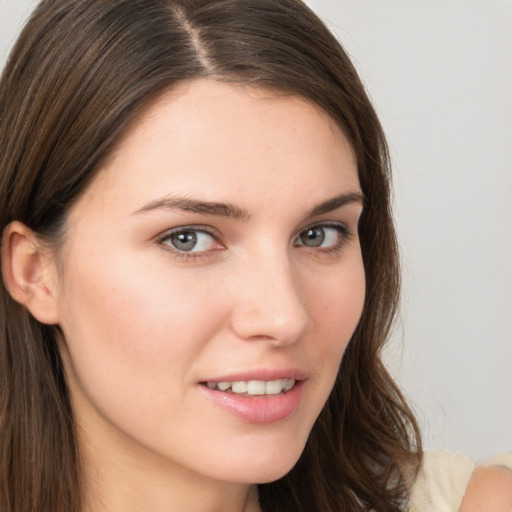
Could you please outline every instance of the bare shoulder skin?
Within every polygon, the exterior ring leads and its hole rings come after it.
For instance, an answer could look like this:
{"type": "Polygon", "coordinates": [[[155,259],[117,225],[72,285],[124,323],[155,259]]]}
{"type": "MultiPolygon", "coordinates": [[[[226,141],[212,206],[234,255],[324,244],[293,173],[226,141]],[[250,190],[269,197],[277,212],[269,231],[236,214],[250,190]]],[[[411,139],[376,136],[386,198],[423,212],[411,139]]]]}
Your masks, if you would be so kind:
{"type": "Polygon", "coordinates": [[[498,466],[493,466],[489,467],[480,467],[475,470],[469,484],[459,512],[512,512],[512,471],[504,467],[498,466]]]}

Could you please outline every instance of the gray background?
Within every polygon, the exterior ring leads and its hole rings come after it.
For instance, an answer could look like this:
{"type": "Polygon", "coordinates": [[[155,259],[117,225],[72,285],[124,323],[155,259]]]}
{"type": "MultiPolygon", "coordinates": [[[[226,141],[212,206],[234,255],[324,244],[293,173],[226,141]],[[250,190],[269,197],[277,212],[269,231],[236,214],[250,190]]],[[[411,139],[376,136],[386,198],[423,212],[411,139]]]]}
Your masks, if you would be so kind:
{"type": "MultiPolygon", "coordinates": [[[[389,139],[394,164],[396,216],[403,257],[404,295],[401,320],[385,356],[419,416],[427,448],[447,448],[465,452],[478,459],[512,449],[512,0],[309,0],[308,4],[330,25],[347,49],[368,88],[389,139]]],[[[25,16],[36,3],[29,0],[0,0],[0,68],[25,16]]]]}

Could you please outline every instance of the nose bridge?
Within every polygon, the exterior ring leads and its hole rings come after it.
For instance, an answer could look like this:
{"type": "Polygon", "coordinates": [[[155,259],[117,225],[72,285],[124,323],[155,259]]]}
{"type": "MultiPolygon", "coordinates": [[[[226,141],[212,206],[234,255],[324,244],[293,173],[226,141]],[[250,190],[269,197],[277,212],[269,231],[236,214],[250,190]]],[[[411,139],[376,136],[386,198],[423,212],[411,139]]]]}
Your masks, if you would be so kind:
{"type": "Polygon", "coordinates": [[[232,323],[233,328],[238,336],[245,339],[256,338],[262,338],[271,339],[274,344],[286,344],[293,343],[303,334],[309,322],[309,315],[302,296],[297,276],[293,268],[293,263],[286,249],[279,250],[274,247],[269,250],[260,250],[251,254],[241,266],[240,270],[241,274],[237,276],[239,291],[236,295],[233,308],[232,323]]]}

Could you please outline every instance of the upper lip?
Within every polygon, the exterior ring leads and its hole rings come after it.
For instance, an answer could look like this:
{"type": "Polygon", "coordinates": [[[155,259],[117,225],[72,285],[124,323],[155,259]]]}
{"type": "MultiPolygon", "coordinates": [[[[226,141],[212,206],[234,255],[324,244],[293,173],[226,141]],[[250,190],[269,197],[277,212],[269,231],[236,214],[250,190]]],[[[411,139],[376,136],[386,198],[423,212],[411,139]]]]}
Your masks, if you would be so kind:
{"type": "Polygon", "coordinates": [[[296,368],[285,368],[281,369],[258,369],[233,373],[217,377],[205,379],[203,382],[214,382],[212,383],[223,382],[252,381],[256,380],[263,381],[271,381],[281,379],[305,380],[307,376],[305,372],[296,368]]]}

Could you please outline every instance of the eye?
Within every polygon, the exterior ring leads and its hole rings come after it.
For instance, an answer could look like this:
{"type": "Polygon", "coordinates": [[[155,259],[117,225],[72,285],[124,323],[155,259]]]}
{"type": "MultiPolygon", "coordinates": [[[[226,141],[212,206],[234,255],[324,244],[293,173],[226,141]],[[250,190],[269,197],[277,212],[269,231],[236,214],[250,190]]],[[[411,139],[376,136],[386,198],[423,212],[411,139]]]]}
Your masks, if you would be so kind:
{"type": "Polygon", "coordinates": [[[343,224],[333,224],[331,225],[318,225],[307,228],[299,234],[295,242],[295,246],[305,246],[310,248],[329,249],[337,250],[348,240],[350,235],[348,229],[343,224]]]}
{"type": "Polygon", "coordinates": [[[166,234],[160,239],[160,243],[162,243],[177,251],[187,253],[196,253],[205,252],[222,249],[223,247],[216,239],[213,235],[204,230],[190,227],[186,227],[182,228],[177,228],[166,234]]]}

